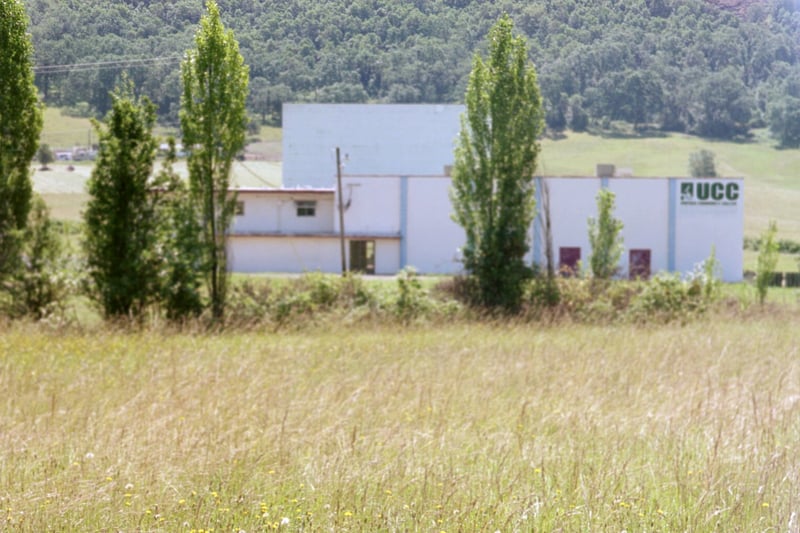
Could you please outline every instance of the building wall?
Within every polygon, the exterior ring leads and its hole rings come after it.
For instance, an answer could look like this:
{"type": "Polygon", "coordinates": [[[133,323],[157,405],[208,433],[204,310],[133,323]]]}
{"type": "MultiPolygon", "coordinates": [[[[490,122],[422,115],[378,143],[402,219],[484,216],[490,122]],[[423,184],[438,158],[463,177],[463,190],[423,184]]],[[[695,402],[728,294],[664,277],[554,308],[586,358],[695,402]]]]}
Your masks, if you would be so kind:
{"type": "MultiPolygon", "coordinates": [[[[228,244],[229,262],[231,271],[245,273],[263,273],[268,272],[291,273],[316,272],[341,273],[341,254],[340,241],[338,235],[318,236],[241,235],[231,235],[228,244]]],[[[399,246],[399,239],[380,238],[375,240],[375,275],[392,275],[400,271],[399,246]]],[[[349,244],[352,239],[347,238],[345,244],[346,263],[350,268],[349,244]]]]}
{"type": "MultiPolygon", "coordinates": [[[[546,178],[550,193],[554,259],[558,269],[559,247],[580,247],[581,261],[586,269],[591,253],[588,237],[588,217],[597,217],[596,196],[602,186],[615,193],[616,206],[614,215],[623,222],[622,236],[624,248],[619,267],[619,275],[625,277],[629,272],[629,256],[631,249],[646,249],[651,251],[651,273],[672,271],[687,274],[709,257],[713,246],[722,268],[721,276],[724,281],[741,281],[743,268],[743,179],[698,180],[671,178],[546,178]],[[682,199],[680,192],[684,183],[701,184],[705,187],[716,187],[718,195],[723,194],[729,184],[734,184],[739,196],[735,201],[682,199]]],[[[532,259],[541,265],[545,265],[544,236],[540,229],[532,228],[532,259]]],[[[542,207],[541,180],[537,180],[541,190],[537,193],[538,207],[542,207]]]]}
{"type": "MultiPolygon", "coordinates": [[[[343,202],[346,207],[344,217],[344,222],[346,233],[400,235],[401,178],[396,176],[345,176],[342,180],[343,202]]],[[[334,231],[339,232],[338,208],[334,207],[335,212],[334,231]]]]}
{"type": "MultiPolygon", "coordinates": [[[[345,219],[345,230],[348,235],[369,235],[399,238],[399,244],[396,270],[409,265],[423,273],[447,273],[458,272],[461,268],[458,252],[464,241],[464,231],[451,218],[452,208],[449,198],[450,178],[445,176],[343,176],[343,199],[346,206],[345,219]]],[[[338,216],[335,222],[335,232],[339,231],[338,216]]]]}
{"type": "Polygon", "coordinates": [[[335,148],[340,146],[343,162],[343,171],[347,174],[378,175],[436,175],[444,173],[444,166],[452,164],[455,144],[460,128],[460,116],[464,109],[462,105],[298,104],[284,104],[283,109],[283,182],[285,187],[305,186],[330,187],[335,184],[336,174],[335,148]]]}
{"type": "MultiPolygon", "coordinates": [[[[603,186],[616,194],[615,216],[623,222],[624,253],[620,263],[620,276],[627,276],[629,252],[633,248],[650,250],[650,272],[671,271],[688,273],[709,256],[713,245],[726,282],[742,280],[743,181],[739,179],[699,180],[668,178],[545,178],[550,190],[554,253],[557,268],[560,247],[580,247],[582,263],[586,266],[591,254],[588,237],[588,217],[596,217],[596,195],[603,186]]],[[[343,180],[346,238],[375,241],[375,268],[377,274],[393,274],[405,266],[414,266],[420,273],[456,273],[462,270],[458,251],[465,241],[463,229],[451,220],[452,207],[449,198],[450,178],[445,176],[344,176],[343,180]]],[[[336,198],[331,191],[272,191],[239,195],[245,202],[245,215],[236,219],[231,245],[233,270],[243,272],[298,272],[319,270],[338,273],[341,269],[336,198]],[[306,219],[297,216],[294,201],[298,199],[317,198],[317,217],[306,219]]],[[[527,259],[544,265],[543,236],[530,229],[532,250],[527,259]]],[[[540,209],[542,204],[541,185],[537,194],[540,209]]]]}
{"type": "MultiPolygon", "coordinates": [[[[550,213],[553,232],[553,246],[555,269],[559,269],[559,248],[564,247],[578,247],[582,250],[580,258],[583,265],[588,265],[590,250],[587,229],[587,218],[596,212],[596,195],[600,188],[601,182],[599,178],[547,178],[550,194],[550,213]]],[[[542,255],[539,263],[544,264],[544,259],[542,255]]],[[[543,245],[540,250],[545,250],[543,245]]]]}
{"type": "Polygon", "coordinates": [[[675,270],[681,272],[690,272],[701,262],[710,256],[712,245],[722,270],[722,279],[729,282],[741,281],[743,273],[743,234],[744,204],[742,179],[672,179],[675,214],[675,270]],[[705,190],[697,190],[700,186],[705,190]]]}
{"type": "Polygon", "coordinates": [[[406,251],[406,265],[414,266],[419,272],[440,274],[461,272],[462,268],[459,250],[464,244],[466,239],[464,230],[452,220],[451,215],[453,211],[449,196],[451,178],[443,176],[408,178],[408,209],[405,235],[406,251]]]}
{"type": "Polygon", "coordinates": [[[232,225],[232,233],[244,234],[271,233],[283,233],[287,234],[306,233],[322,233],[334,231],[333,225],[334,217],[333,192],[288,191],[284,190],[265,190],[261,192],[239,192],[237,199],[244,204],[244,215],[235,216],[232,225]],[[315,216],[301,217],[297,215],[297,201],[316,201],[316,211],[315,216]]]}
{"type": "Polygon", "coordinates": [[[376,244],[375,273],[379,275],[394,275],[401,269],[400,260],[400,239],[377,239],[376,244]]]}
{"type": "MultiPolygon", "coordinates": [[[[668,270],[668,226],[669,204],[668,189],[669,181],[665,179],[647,178],[624,179],[612,178],[605,181],[609,190],[615,194],[616,209],[614,214],[624,225],[621,233],[625,247],[620,264],[620,274],[625,277],[629,271],[629,250],[634,249],[649,249],[651,253],[651,269],[652,273],[668,270]]],[[[596,201],[591,215],[597,217],[596,201]]]]}
{"type": "Polygon", "coordinates": [[[268,235],[252,236],[232,235],[229,239],[228,246],[229,260],[232,271],[247,273],[278,272],[284,273],[321,272],[341,272],[340,247],[338,239],[329,237],[291,237],[268,235]]]}

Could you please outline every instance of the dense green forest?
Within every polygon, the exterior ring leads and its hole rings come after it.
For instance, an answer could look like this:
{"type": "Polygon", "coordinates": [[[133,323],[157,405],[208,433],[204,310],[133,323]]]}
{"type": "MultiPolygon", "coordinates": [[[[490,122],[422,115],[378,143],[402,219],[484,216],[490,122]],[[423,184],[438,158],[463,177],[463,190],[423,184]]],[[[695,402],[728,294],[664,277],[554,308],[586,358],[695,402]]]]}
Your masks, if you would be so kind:
{"type": "MultiPolygon", "coordinates": [[[[800,3],[796,0],[768,0],[754,3],[741,13],[723,10],[700,0],[219,0],[224,22],[234,30],[251,74],[250,113],[266,122],[278,122],[283,101],[350,102],[462,102],[473,54],[485,50],[487,29],[506,11],[513,17],[517,31],[527,37],[547,108],[547,124],[551,130],[600,128],[621,120],[639,129],[687,132],[714,138],[745,138],[752,128],[768,126],[783,146],[800,146],[800,3]]],[[[125,69],[139,89],[156,102],[162,122],[176,124],[180,93],[179,61],[190,45],[203,9],[202,0],[151,1],[147,0],[32,0],[26,2],[35,47],[38,85],[48,104],[70,108],[76,113],[103,115],[111,105],[108,94],[125,69]]]]}

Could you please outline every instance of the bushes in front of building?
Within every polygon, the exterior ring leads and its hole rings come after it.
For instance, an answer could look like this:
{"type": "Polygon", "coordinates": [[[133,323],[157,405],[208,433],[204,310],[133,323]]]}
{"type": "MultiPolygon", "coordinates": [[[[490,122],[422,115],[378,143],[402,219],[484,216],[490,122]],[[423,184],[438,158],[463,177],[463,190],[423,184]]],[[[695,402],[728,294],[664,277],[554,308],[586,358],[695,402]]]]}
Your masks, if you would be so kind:
{"type": "Polygon", "coordinates": [[[380,280],[368,280],[357,274],[342,276],[318,273],[307,273],[297,277],[253,279],[235,283],[232,287],[227,324],[235,326],[269,326],[277,328],[293,328],[329,321],[345,323],[371,322],[412,324],[416,322],[433,321],[455,316],[464,311],[465,307],[443,292],[425,286],[415,271],[410,268],[400,272],[393,283],[380,280]]]}
{"type": "MultiPolygon", "coordinates": [[[[522,307],[518,313],[511,315],[488,310],[474,299],[474,277],[444,277],[439,280],[421,277],[412,269],[406,269],[393,279],[378,279],[352,274],[346,276],[318,273],[311,273],[290,277],[235,277],[231,288],[229,312],[223,324],[211,321],[207,313],[181,323],[203,327],[211,323],[220,328],[238,329],[263,328],[278,330],[370,324],[389,326],[430,325],[455,320],[474,321],[573,322],[603,324],[624,323],[684,323],[711,310],[720,296],[721,286],[717,272],[718,266],[713,255],[690,275],[660,274],[649,280],[613,280],[599,284],[592,277],[535,277],[526,284],[522,307]]],[[[62,292],[46,309],[44,315],[27,314],[35,318],[54,312],[64,315],[65,299],[74,297],[62,292]]],[[[170,323],[165,310],[154,308],[147,324],[170,323]]]]}
{"type": "Polygon", "coordinates": [[[711,287],[716,283],[696,274],[685,279],[676,274],[660,274],[647,281],[620,281],[604,284],[598,284],[587,278],[558,278],[554,281],[558,292],[558,299],[555,303],[541,280],[531,284],[523,314],[530,319],[555,319],[570,320],[583,323],[656,323],[683,322],[705,313],[718,298],[719,290],[711,287]]]}
{"type": "Polygon", "coordinates": [[[582,322],[605,323],[621,322],[652,323],[683,322],[706,312],[720,296],[721,286],[718,262],[713,251],[710,257],[702,263],[689,275],[683,277],[677,274],[659,274],[648,280],[618,280],[606,283],[596,283],[595,278],[577,277],[537,278],[528,286],[525,314],[531,318],[558,317],[582,322]]]}

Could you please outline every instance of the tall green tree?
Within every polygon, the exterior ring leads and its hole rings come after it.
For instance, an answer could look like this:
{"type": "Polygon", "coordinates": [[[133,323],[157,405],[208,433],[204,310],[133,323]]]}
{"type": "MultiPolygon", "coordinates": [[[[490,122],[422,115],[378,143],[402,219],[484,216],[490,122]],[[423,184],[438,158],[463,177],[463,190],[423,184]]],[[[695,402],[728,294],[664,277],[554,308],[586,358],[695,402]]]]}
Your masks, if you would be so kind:
{"type": "Polygon", "coordinates": [[[508,15],[504,15],[489,32],[489,57],[486,63],[476,54],[466,93],[466,112],[462,119],[459,142],[455,155],[451,196],[454,209],[454,220],[464,228],[467,240],[462,251],[465,269],[477,279],[478,301],[483,305],[514,310],[520,306],[525,280],[531,274],[523,259],[529,248],[528,234],[535,214],[534,178],[540,146],[537,140],[542,131],[544,116],[535,69],[528,59],[526,42],[522,37],[513,37],[513,23],[508,15]]]}
{"type": "Polygon", "coordinates": [[[150,179],[158,143],[151,132],[156,120],[155,106],[146,98],[134,98],[132,83],[123,83],[112,95],[112,106],[104,125],[94,122],[100,142],[98,159],[88,183],[90,198],[85,213],[85,248],[92,295],[100,304],[107,317],[139,315],[150,302],[154,294],[158,271],[158,260],[155,248],[157,232],[154,197],[150,192],[151,186],[150,179]]]}
{"type": "Polygon", "coordinates": [[[226,235],[235,212],[236,197],[229,192],[231,166],[235,155],[244,148],[247,122],[246,105],[249,70],[239,52],[238,44],[232,31],[226,30],[220,19],[219,8],[214,0],[208,0],[195,40],[196,49],[188,51],[182,67],[183,89],[180,117],[184,145],[188,147],[190,154],[188,161],[191,193],[201,219],[205,261],[205,270],[213,317],[217,319],[223,318],[226,296],[228,275],[227,268],[226,235]]]}
{"type": "Polygon", "coordinates": [[[30,175],[30,163],[36,153],[42,124],[42,115],[31,67],[33,48],[27,31],[28,19],[22,2],[18,0],[0,0],[0,279],[12,272],[18,263],[22,236],[31,206],[32,186],[30,175]]]}
{"type": "Polygon", "coordinates": [[[588,221],[588,233],[591,249],[590,265],[593,277],[600,280],[608,280],[616,273],[623,250],[623,244],[621,233],[624,224],[614,216],[615,204],[615,194],[608,189],[602,188],[598,193],[596,199],[598,211],[598,218],[590,217],[588,221]]]}

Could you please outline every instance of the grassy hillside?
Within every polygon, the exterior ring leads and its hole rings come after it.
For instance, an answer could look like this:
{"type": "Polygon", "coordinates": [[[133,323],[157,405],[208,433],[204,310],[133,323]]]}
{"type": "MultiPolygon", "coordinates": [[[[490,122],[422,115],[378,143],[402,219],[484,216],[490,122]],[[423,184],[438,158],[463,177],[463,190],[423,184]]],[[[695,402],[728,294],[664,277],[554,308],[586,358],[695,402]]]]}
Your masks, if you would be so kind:
{"type": "Polygon", "coordinates": [[[44,113],[44,126],[41,135],[41,142],[48,144],[53,150],[69,150],[76,146],[86,146],[97,142],[97,137],[88,118],[81,118],[71,117],[63,114],[60,108],[46,107],[44,113]]]}
{"type": "Polygon", "coordinates": [[[790,521],[800,494],[800,339],[796,322],[790,316],[693,324],[658,328],[569,326],[551,327],[453,325],[420,330],[357,328],[348,332],[308,330],[300,334],[242,334],[214,335],[103,332],[56,332],[18,325],[0,332],[0,386],[6,393],[0,408],[0,483],[4,526],[12,530],[243,531],[793,531],[790,521]]]}

